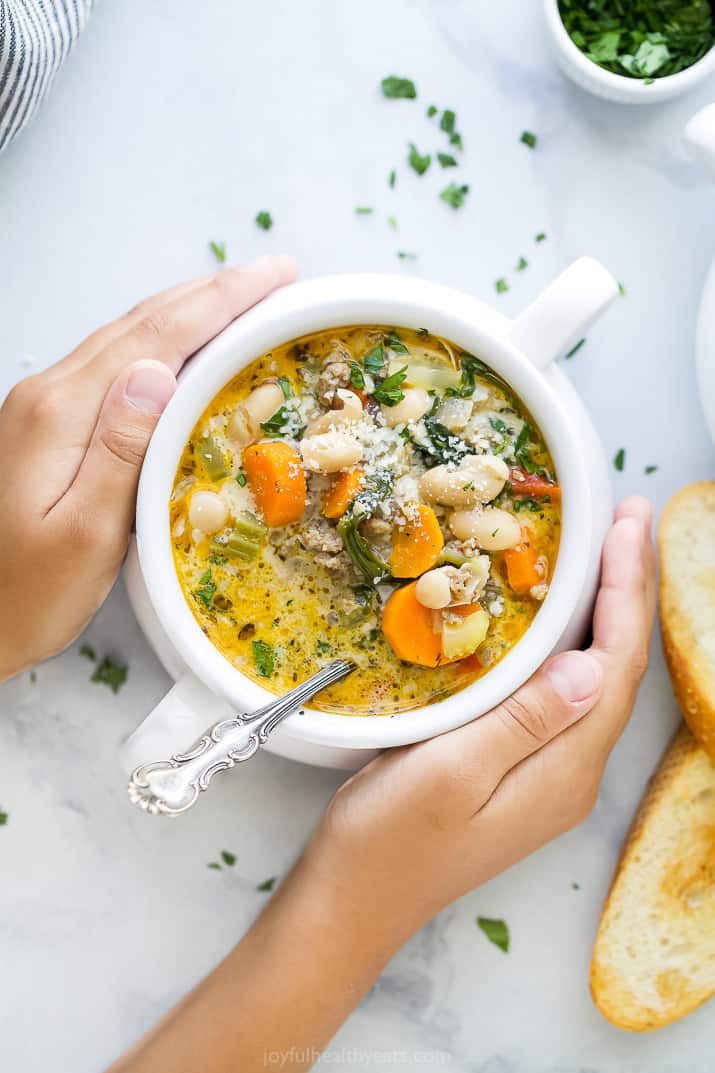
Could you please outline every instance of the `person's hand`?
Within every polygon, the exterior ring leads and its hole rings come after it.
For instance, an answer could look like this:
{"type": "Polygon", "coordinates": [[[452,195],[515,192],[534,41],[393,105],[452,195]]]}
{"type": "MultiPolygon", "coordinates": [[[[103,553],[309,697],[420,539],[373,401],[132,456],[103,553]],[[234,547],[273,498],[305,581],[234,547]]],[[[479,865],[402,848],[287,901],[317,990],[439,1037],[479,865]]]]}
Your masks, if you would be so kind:
{"type": "Polygon", "coordinates": [[[77,637],[108,594],[124,556],[133,519],[138,478],[145,451],[159,416],[175,390],[175,376],[187,358],[235,318],[274,289],[294,280],[297,269],[291,257],[264,257],[249,265],[226,269],[210,277],[186,283],[144,301],[120,319],[99,329],[56,365],[17,384],[0,408],[0,457],[4,461],[0,495],[0,680],[61,651],[77,637]]]}
{"type": "Polygon", "coordinates": [[[633,498],[621,503],[603,551],[601,586],[594,613],[592,646],[585,652],[570,652],[553,657],[518,691],[497,708],[465,726],[422,743],[385,752],[353,777],[337,792],[299,867],[319,876],[315,889],[330,889],[348,918],[369,921],[368,927],[382,929],[386,945],[395,947],[439,909],[586,818],[595,803],[604,765],[631,712],[646,664],[655,604],[655,556],[650,536],[651,506],[645,499],[633,498]]]}

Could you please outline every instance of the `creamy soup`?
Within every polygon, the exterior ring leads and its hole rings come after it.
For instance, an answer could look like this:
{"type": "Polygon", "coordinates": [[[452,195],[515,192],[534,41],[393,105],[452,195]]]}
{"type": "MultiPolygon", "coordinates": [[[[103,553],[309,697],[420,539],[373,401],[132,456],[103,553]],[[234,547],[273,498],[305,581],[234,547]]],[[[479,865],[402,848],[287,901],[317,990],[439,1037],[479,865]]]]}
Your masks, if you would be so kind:
{"type": "Polygon", "coordinates": [[[343,714],[390,715],[446,697],[490,671],[527,631],[548,591],[559,546],[561,499],[553,463],[539,429],[515,393],[483,361],[424,329],[356,326],[321,331],[281,346],[253,361],[219,392],[196,423],[179,463],[170,504],[170,530],[176,569],[187,602],[205,634],[234,667],[278,695],[338,657],[354,660],[359,670],[317,696],[311,706],[343,714]]]}

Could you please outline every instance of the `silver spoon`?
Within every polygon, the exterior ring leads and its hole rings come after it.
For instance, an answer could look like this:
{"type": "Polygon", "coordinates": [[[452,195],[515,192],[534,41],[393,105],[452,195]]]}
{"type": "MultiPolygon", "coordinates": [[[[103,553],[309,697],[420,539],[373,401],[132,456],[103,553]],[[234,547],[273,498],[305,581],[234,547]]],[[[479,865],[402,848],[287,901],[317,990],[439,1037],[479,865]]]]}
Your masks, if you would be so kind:
{"type": "Polygon", "coordinates": [[[355,664],[339,659],[333,662],[282,697],[253,713],[243,713],[214,724],[186,753],[176,754],[169,759],[146,763],[136,768],[129,779],[128,790],[130,801],[151,815],[178,815],[188,810],[196,801],[200,793],[206,790],[215,773],[230,769],[252,756],[284,718],[295,712],[318,692],[345,677],[355,669],[355,664]]]}

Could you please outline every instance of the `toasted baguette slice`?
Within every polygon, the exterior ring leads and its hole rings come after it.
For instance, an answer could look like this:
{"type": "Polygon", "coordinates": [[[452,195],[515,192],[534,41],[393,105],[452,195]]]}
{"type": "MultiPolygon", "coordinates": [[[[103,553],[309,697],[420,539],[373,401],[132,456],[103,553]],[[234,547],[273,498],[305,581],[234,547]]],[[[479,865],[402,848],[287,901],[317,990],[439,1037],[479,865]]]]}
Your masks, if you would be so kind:
{"type": "Polygon", "coordinates": [[[715,760],[715,482],[698,482],[685,487],[672,497],[662,513],[658,536],[661,572],[660,589],[660,614],[665,654],[677,698],[690,729],[708,754],[715,760]]]}
{"type": "Polygon", "coordinates": [[[591,963],[591,990],[595,1003],[605,1017],[619,1027],[635,1031],[650,1031],[683,1017],[715,993],[715,766],[684,725],[670,744],[642,802],[624,849],[601,919],[591,963]]]}

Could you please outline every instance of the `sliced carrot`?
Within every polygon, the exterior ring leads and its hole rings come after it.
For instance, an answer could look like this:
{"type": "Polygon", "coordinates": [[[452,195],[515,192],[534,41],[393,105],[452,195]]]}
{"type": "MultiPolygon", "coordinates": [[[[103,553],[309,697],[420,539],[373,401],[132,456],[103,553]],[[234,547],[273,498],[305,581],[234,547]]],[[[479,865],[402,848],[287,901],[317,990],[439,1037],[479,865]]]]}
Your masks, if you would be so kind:
{"type": "Polygon", "coordinates": [[[436,516],[431,507],[417,503],[410,503],[407,508],[407,520],[404,525],[396,527],[393,533],[393,545],[390,561],[393,576],[400,578],[415,578],[434,566],[444,545],[444,539],[436,516]]]}
{"type": "Polygon", "coordinates": [[[399,659],[422,666],[434,667],[442,663],[441,650],[441,633],[434,630],[436,616],[433,611],[423,606],[417,599],[415,594],[416,582],[412,582],[395,590],[384,606],[382,620],[382,629],[386,639],[399,659]]]}
{"type": "Polygon", "coordinates": [[[243,452],[242,465],[258,510],[264,522],[271,527],[282,526],[300,520],[304,512],[307,492],[305,475],[300,454],[294,447],[282,441],[260,442],[249,447],[243,452]]]}
{"type": "Polygon", "coordinates": [[[515,496],[527,496],[537,499],[548,499],[553,503],[561,503],[561,490],[560,485],[536,474],[531,474],[520,467],[512,467],[510,471],[510,482],[515,496]]]}
{"type": "Polygon", "coordinates": [[[365,473],[360,469],[340,473],[327,494],[324,510],[325,517],[329,519],[337,519],[342,517],[352,501],[362,488],[365,473]]]}
{"type": "Polygon", "coordinates": [[[514,592],[521,595],[526,595],[533,586],[538,584],[544,580],[536,568],[537,553],[532,543],[528,529],[522,526],[520,543],[513,548],[505,551],[504,556],[509,584],[514,592]]]}

